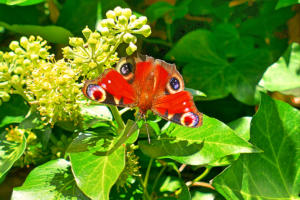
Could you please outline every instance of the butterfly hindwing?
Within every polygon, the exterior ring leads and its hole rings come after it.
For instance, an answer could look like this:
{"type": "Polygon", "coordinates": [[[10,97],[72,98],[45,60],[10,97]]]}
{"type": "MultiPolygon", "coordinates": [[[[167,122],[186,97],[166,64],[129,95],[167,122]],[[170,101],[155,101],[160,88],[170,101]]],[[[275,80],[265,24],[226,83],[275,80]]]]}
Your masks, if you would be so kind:
{"type": "Polygon", "coordinates": [[[199,112],[196,107],[193,101],[192,95],[189,92],[185,91],[182,91],[172,94],[165,95],[155,100],[152,110],[157,114],[166,119],[181,125],[191,127],[198,127],[202,125],[202,117],[203,119],[202,113],[199,112]]]}
{"type": "Polygon", "coordinates": [[[82,90],[85,96],[92,100],[97,101],[101,103],[120,106],[126,106],[131,107],[135,105],[135,94],[134,90],[131,85],[126,81],[120,73],[113,69],[106,69],[101,76],[94,80],[90,80],[86,81],[82,90]]]}

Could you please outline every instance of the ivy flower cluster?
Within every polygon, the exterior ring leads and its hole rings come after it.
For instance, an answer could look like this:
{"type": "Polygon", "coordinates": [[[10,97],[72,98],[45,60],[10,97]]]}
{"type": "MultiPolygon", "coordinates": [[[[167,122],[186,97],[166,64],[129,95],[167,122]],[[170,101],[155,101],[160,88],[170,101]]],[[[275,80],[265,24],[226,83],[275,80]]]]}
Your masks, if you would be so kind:
{"type": "Polygon", "coordinates": [[[117,54],[116,50],[121,43],[125,43],[129,45],[126,49],[127,54],[130,55],[137,50],[137,45],[136,47],[137,37],[133,34],[140,34],[147,37],[151,34],[150,26],[146,24],[147,22],[147,18],[143,16],[138,18],[134,15],[132,15],[132,11],[127,8],[123,9],[117,6],[114,10],[109,10],[106,14],[107,18],[100,21],[98,28],[99,32],[97,31],[93,32],[87,27],[82,31],[85,39],[76,37],[69,38],[71,47],[67,47],[63,48],[64,57],[69,60],[76,72],[90,79],[98,76],[106,68],[112,67],[118,60],[117,54]]]}
{"type": "Polygon", "coordinates": [[[80,107],[83,97],[81,92],[82,82],[81,84],[82,77],[87,78],[95,78],[106,68],[112,67],[119,60],[116,50],[121,43],[129,44],[125,51],[130,55],[137,49],[136,45],[137,39],[135,34],[140,34],[146,37],[150,35],[151,31],[150,27],[146,25],[147,17],[141,17],[137,18],[128,8],[123,9],[118,7],[106,13],[107,19],[103,19],[99,24],[99,31],[92,31],[87,27],[82,31],[84,38],[76,37],[70,38],[69,42],[70,46],[63,48],[63,53],[64,59],[54,61],[54,55],[50,55],[49,51],[50,47],[45,40],[38,36],[23,37],[18,41],[14,41],[9,45],[11,52],[0,52],[0,103],[9,101],[11,94],[20,94],[31,106],[32,111],[38,110],[45,124],[49,123],[53,125],[58,121],[73,121],[76,125],[81,122],[80,107]]]}

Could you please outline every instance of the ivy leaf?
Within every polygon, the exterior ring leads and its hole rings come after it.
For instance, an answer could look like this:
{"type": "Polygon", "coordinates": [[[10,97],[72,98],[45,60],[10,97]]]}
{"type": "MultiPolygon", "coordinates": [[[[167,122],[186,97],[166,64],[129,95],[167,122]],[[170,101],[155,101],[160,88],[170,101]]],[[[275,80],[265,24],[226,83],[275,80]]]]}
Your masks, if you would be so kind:
{"type": "Polygon", "coordinates": [[[238,161],[228,168],[214,179],[213,184],[217,191],[221,193],[226,199],[258,199],[262,200],[266,199],[298,199],[300,184],[300,162],[299,158],[300,154],[300,111],[283,102],[274,100],[262,93],[261,105],[258,111],[252,120],[250,132],[251,136],[250,142],[263,150],[263,153],[257,154],[241,155],[238,161]]]}
{"type": "Polygon", "coordinates": [[[113,185],[114,185],[125,166],[125,149],[123,145],[121,145],[113,151],[108,151],[111,149],[111,145],[114,144],[113,136],[114,132],[110,127],[102,127],[102,132],[96,133],[82,133],[73,141],[68,150],[72,166],[72,170],[76,180],[77,184],[82,191],[88,196],[93,199],[109,200],[109,193],[113,185]]]}
{"type": "Polygon", "coordinates": [[[63,6],[60,12],[60,15],[57,21],[57,25],[64,27],[69,30],[75,35],[81,35],[81,32],[84,27],[88,26],[91,30],[95,29],[95,25],[97,20],[97,7],[98,1],[89,1],[73,0],[71,1],[66,1],[63,6]]]}
{"type": "Polygon", "coordinates": [[[142,151],[147,155],[154,158],[169,158],[185,164],[196,165],[202,165],[211,163],[225,156],[240,153],[251,153],[259,151],[255,147],[236,135],[234,131],[221,122],[213,118],[208,117],[204,115],[203,124],[200,128],[189,128],[173,124],[166,130],[165,135],[158,139],[152,139],[150,144],[146,140],[139,141],[139,145],[142,151]]]}
{"type": "MultiPolygon", "coordinates": [[[[270,91],[276,91],[283,92],[291,90],[289,91],[296,91],[292,89],[300,88],[300,45],[296,43],[292,43],[294,44],[291,44],[285,55],[281,57],[278,61],[269,67],[263,76],[262,80],[260,81],[260,85],[266,89],[270,91]]],[[[300,93],[288,92],[284,94],[300,96],[300,93]]]]}
{"type": "Polygon", "coordinates": [[[228,126],[232,128],[238,136],[248,141],[250,138],[250,125],[252,118],[253,117],[243,117],[229,123],[228,126]]]}
{"type": "Polygon", "coordinates": [[[25,150],[26,146],[26,139],[23,133],[22,140],[19,144],[18,142],[7,141],[5,137],[5,134],[1,134],[0,137],[0,178],[13,166],[14,162],[15,162],[21,157],[25,150]]]}
{"type": "Polygon", "coordinates": [[[23,185],[20,187],[14,188],[12,196],[12,200],[28,200],[51,199],[59,199],[63,200],[76,199],[86,200],[90,199],[82,193],[77,186],[71,171],[71,167],[69,162],[63,159],[59,159],[50,161],[38,167],[31,171],[23,185]]]}
{"type": "Polygon", "coordinates": [[[276,9],[278,9],[284,7],[290,6],[296,4],[300,4],[300,0],[280,0],[277,2],[276,9]]]}
{"type": "Polygon", "coordinates": [[[84,105],[80,107],[80,112],[83,117],[84,121],[83,122],[84,129],[88,129],[86,128],[97,126],[97,124],[98,124],[104,121],[112,121],[112,115],[110,111],[107,107],[108,106],[100,105],[84,105]]]}
{"type": "Polygon", "coordinates": [[[183,75],[184,75],[187,87],[194,88],[204,92],[207,96],[207,99],[215,99],[222,98],[231,93],[238,100],[247,104],[255,104],[255,98],[254,100],[256,85],[260,79],[266,67],[269,63],[270,57],[267,51],[255,49],[244,51],[230,63],[227,59],[224,52],[219,52],[218,41],[214,35],[209,31],[200,29],[189,33],[182,37],[174,47],[168,52],[167,57],[176,59],[179,62],[187,63],[183,70],[183,75]]]}
{"type": "Polygon", "coordinates": [[[0,0],[0,4],[1,3],[9,5],[27,6],[31,5],[38,4],[45,1],[46,0],[0,0]]]}
{"type": "Polygon", "coordinates": [[[0,22],[0,26],[2,26],[11,31],[22,34],[27,36],[34,35],[38,35],[45,39],[49,42],[63,44],[68,44],[69,38],[73,35],[69,31],[62,27],[51,25],[47,26],[29,25],[17,25],[19,24],[10,25],[4,22],[0,22]]]}

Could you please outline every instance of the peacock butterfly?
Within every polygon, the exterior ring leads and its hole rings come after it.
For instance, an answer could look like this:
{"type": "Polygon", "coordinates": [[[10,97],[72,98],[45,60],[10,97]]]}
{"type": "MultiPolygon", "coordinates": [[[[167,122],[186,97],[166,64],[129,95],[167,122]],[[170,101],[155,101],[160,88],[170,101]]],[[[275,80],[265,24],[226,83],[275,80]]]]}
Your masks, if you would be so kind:
{"type": "Polygon", "coordinates": [[[197,109],[193,101],[193,97],[188,91],[184,91],[184,85],[183,78],[177,70],[175,64],[170,64],[158,59],[154,59],[153,57],[136,54],[133,56],[125,57],[121,58],[116,67],[116,69],[106,69],[96,80],[88,80],[86,81],[82,90],[85,96],[92,100],[97,101],[101,103],[114,105],[124,107],[138,107],[140,114],[144,116],[149,109],[163,118],[184,126],[193,127],[201,127],[203,115],[197,109]]]}

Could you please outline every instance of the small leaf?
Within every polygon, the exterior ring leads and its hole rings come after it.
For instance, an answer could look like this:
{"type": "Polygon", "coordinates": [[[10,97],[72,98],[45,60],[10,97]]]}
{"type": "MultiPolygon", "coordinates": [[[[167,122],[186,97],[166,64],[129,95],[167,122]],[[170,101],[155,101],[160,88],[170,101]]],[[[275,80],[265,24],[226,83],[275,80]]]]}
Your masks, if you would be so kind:
{"type": "Polygon", "coordinates": [[[46,0],[0,0],[0,4],[1,3],[9,5],[27,6],[31,5],[38,4],[45,1],[46,0]]]}
{"type": "Polygon", "coordinates": [[[22,140],[20,143],[9,141],[6,140],[5,135],[6,134],[4,134],[0,135],[0,178],[13,166],[14,162],[18,160],[21,157],[25,150],[26,146],[26,139],[24,133],[22,136],[22,140]]]}
{"type": "Polygon", "coordinates": [[[300,96],[300,92],[295,92],[297,91],[292,89],[300,88],[300,61],[299,63],[300,57],[300,45],[296,43],[290,44],[290,46],[285,55],[281,57],[278,61],[270,66],[264,74],[260,83],[261,86],[270,91],[274,91],[285,92],[285,94],[300,96]],[[286,91],[291,90],[290,93],[286,91]]]}
{"type": "Polygon", "coordinates": [[[258,152],[258,150],[250,144],[235,134],[234,131],[221,122],[213,118],[205,116],[204,115],[203,124],[200,128],[190,128],[172,124],[166,131],[167,135],[162,135],[162,137],[158,139],[152,139],[150,144],[146,141],[139,141],[139,145],[142,151],[147,155],[154,158],[170,158],[182,163],[193,165],[202,165],[211,163],[225,156],[240,153],[249,153],[258,152]]]}
{"type": "Polygon", "coordinates": [[[102,127],[102,132],[96,133],[83,133],[78,136],[73,142],[70,146],[68,150],[72,166],[73,173],[76,179],[77,184],[82,191],[91,198],[94,199],[109,200],[109,193],[113,185],[114,185],[125,166],[125,149],[123,145],[121,145],[115,150],[113,152],[109,151],[114,143],[113,136],[114,131],[109,127],[102,127]]]}
{"type": "Polygon", "coordinates": [[[64,200],[75,199],[86,200],[90,199],[82,193],[77,186],[71,171],[70,163],[63,159],[59,159],[50,161],[38,167],[31,171],[23,185],[20,187],[14,188],[12,196],[12,200],[29,200],[52,199],[57,199],[64,200]]]}
{"type": "Polygon", "coordinates": [[[277,2],[276,9],[278,9],[289,6],[296,4],[300,4],[300,0],[280,0],[277,2]]]}
{"type": "Polygon", "coordinates": [[[0,123],[0,128],[1,128],[7,125],[15,123],[19,123],[24,120],[24,116],[5,116],[0,123]]]}
{"type": "Polygon", "coordinates": [[[72,35],[69,31],[62,27],[51,25],[47,26],[29,25],[21,25],[13,24],[15,25],[10,25],[4,22],[0,22],[0,26],[2,26],[11,31],[22,34],[27,36],[34,35],[38,35],[42,37],[44,39],[50,42],[55,43],[64,44],[68,44],[69,39],[72,35]]]}
{"type": "Polygon", "coordinates": [[[300,162],[299,158],[300,152],[300,111],[283,102],[274,100],[262,93],[261,104],[258,111],[252,120],[250,129],[251,137],[250,142],[263,150],[263,153],[255,154],[241,155],[238,161],[228,168],[214,179],[213,184],[217,191],[221,193],[226,199],[259,199],[263,200],[276,199],[298,199],[300,184],[300,162]]]}

